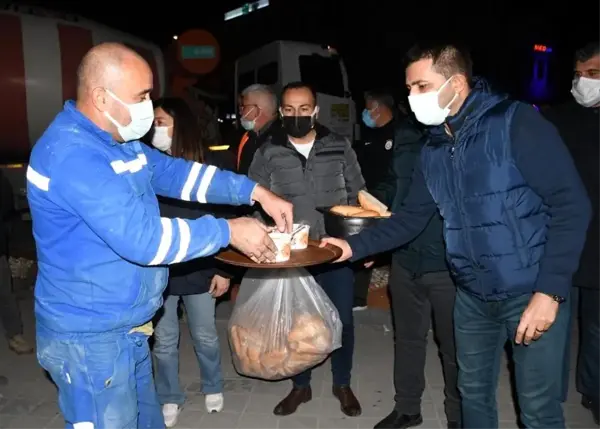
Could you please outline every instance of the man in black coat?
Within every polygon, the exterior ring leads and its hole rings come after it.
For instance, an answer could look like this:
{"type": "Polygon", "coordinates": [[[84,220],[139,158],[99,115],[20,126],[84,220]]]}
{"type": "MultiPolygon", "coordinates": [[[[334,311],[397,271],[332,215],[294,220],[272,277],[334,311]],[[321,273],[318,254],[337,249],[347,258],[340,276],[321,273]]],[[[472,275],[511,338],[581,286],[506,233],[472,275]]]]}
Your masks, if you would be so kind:
{"type": "Polygon", "coordinates": [[[594,42],[577,51],[575,61],[575,76],[572,89],[574,99],[567,103],[550,109],[545,113],[547,118],[554,123],[568,147],[585,186],[592,205],[593,216],[587,232],[587,237],[581,258],[579,269],[575,275],[573,284],[578,288],[580,300],[580,345],[577,368],[576,384],[578,392],[582,394],[582,405],[592,411],[596,424],[599,420],[600,395],[599,366],[600,357],[599,334],[599,302],[600,298],[599,287],[598,265],[600,261],[599,250],[599,219],[598,215],[599,185],[600,105],[600,51],[598,42],[594,42]]]}
{"type": "MultiPolygon", "coordinates": [[[[395,183],[395,178],[390,181],[389,172],[392,168],[392,161],[394,149],[398,144],[403,144],[407,141],[399,133],[399,129],[404,121],[396,107],[395,101],[392,95],[385,91],[370,91],[365,94],[365,108],[362,113],[362,121],[366,128],[364,132],[364,138],[355,143],[354,147],[368,191],[381,201],[390,206],[394,197],[393,190],[389,190],[391,181],[395,183]]],[[[367,297],[373,271],[372,267],[366,268],[359,264],[355,269],[355,284],[354,311],[367,309],[367,297]]],[[[390,262],[388,257],[379,257],[378,265],[390,262]]]]}
{"type": "Polygon", "coordinates": [[[277,97],[273,91],[267,85],[255,84],[244,89],[240,97],[239,109],[240,117],[240,124],[246,132],[243,134],[239,143],[234,149],[236,157],[236,161],[237,173],[247,175],[255,153],[259,147],[271,139],[273,133],[281,130],[281,125],[278,119],[278,102],[277,97]]]}

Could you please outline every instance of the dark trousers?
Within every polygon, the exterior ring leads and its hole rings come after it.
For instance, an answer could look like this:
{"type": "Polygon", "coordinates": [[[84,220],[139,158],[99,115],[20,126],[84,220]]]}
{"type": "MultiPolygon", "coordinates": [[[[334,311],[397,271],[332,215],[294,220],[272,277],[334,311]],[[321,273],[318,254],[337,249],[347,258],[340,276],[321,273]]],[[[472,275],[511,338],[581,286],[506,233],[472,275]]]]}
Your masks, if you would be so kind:
{"type": "Polygon", "coordinates": [[[570,363],[571,365],[571,347],[573,328],[574,324],[578,322],[579,306],[580,302],[579,291],[579,287],[572,287],[567,304],[571,306],[571,319],[566,341],[565,344],[565,350],[562,379],[562,401],[566,402],[568,398],[569,383],[571,372],[570,363]]]}
{"type": "Polygon", "coordinates": [[[368,293],[372,275],[373,269],[371,268],[365,268],[362,265],[355,267],[354,294],[355,304],[360,305],[366,305],[367,301],[368,293]]]}
{"type": "MultiPolygon", "coordinates": [[[[333,264],[313,269],[311,273],[337,309],[343,326],[342,333],[342,346],[331,354],[331,365],[333,384],[337,386],[350,386],[354,346],[353,303],[354,293],[353,289],[354,283],[354,274],[352,268],[345,264],[333,264]]],[[[311,377],[311,369],[292,377],[293,382],[296,387],[306,387],[310,385],[311,377]]]]}
{"type": "Polygon", "coordinates": [[[16,297],[12,288],[12,276],[7,256],[3,254],[0,258],[0,318],[8,338],[10,338],[22,333],[22,325],[21,316],[16,297]]]}
{"type": "Polygon", "coordinates": [[[599,308],[600,293],[599,289],[579,288],[580,302],[580,338],[576,378],[576,384],[578,392],[597,402],[599,400],[600,388],[600,376],[599,372],[600,352],[600,340],[599,342],[600,330],[599,322],[600,314],[599,308]]]}
{"type": "Polygon", "coordinates": [[[561,305],[554,323],[539,339],[527,345],[515,345],[514,340],[521,317],[531,298],[530,294],[520,296],[500,301],[484,301],[460,289],[457,293],[454,312],[454,321],[459,380],[458,384],[462,401],[463,429],[498,428],[496,396],[501,357],[507,340],[512,346],[515,369],[516,388],[521,421],[526,428],[566,428],[562,407],[564,349],[570,327],[571,311],[570,305],[561,305]]]}
{"type": "Polygon", "coordinates": [[[393,259],[390,281],[390,288],[395,329],[395,351],[394,376],[396,409],[403,414],[415,415],[421,413],[421,400],[425,387],[425,376],[424,371],[426,358],[427,338],[432,316],[434,325],[434,331],[439,344],[445,384],[445,413],[449,421],[460,422],[460,401],[457,386],[457,370],[453,326],[453,311],[456,289],[454,284],[447,271],[431,273],[415,278],[393,259]]]}

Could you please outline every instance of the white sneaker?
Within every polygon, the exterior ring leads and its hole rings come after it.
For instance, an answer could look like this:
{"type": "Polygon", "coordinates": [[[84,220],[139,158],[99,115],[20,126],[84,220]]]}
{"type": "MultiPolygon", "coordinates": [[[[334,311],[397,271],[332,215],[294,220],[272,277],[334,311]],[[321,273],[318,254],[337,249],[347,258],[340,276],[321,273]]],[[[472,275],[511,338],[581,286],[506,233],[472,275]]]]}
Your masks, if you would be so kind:
{"type": "Polygon", "coordinates": [[[224,406],[224,397],[222,393],[218,393],[216,394],[207,394],[205,397],[205,404],[206,408],[209,413],[217,413],[222,411],[224,406]]]}
{"type": "Polygon", "coordinates": [[[175,426],[177,422],[181,409],[180,409],[179,405],[175,404],[163,404],[162,411],[164,419],[165,425],[167,428],[171,428],[175,426]]]}

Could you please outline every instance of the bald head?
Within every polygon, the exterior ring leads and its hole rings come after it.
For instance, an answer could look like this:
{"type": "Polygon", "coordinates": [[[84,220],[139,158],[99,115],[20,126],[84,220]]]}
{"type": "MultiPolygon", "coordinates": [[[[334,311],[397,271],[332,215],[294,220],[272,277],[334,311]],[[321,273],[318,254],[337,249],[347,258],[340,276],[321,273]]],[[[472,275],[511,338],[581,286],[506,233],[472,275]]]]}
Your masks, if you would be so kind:
{"type": "Polygon", "coordinates": [[[84,57],[78,69],[77,108],[101,128],[112,133],[118,141],[119,135],[115,126],[114,120],[123,126],[131,122],[130,112],[127,106],[139,103],[149,98],[153,82],[152,72],[147,62],[133,50],[121,44],[115,43],[105,43],[93,47],[84,57]],[[106,119],[110,116],[114,121],[106,119]]]}
{"type": "Polygon", "coordinates": [[[143,71],[151,72],[149,66],[143,58],[133,50],[119,43],[105,43],[92,47],[84,57],[78,68],[78,98],[84,97],[97,87],[107,87],[111,88],[123,79],[123,74],[133,69],[137,69],[143,71]]]}

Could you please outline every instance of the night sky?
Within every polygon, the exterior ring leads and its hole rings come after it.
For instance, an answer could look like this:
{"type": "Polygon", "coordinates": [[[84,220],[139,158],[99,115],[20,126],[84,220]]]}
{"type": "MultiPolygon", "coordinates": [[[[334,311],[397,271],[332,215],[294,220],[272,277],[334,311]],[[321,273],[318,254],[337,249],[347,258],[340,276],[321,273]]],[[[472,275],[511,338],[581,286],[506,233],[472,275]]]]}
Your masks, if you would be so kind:
{"type": "MultiPolygon", "coordinates": [[[[235,20],[224,22],[222,17],[226,11],[242,5],[243,1],[218,0],[189,2],[173,0],[159,2],[91,1],[47,1],[35,2],[42,6],[75,13],[165,46],[172,42],[172,36],[192,28],[203,28],[212,32],[220,42],[223,58],[223,65],[214,72],[224,74],[228,64],[238,56],[273,40],[282,39],[315,42],[334,46],[341,54],[349,71],[351,88],[355,94],[374,87],[390,89],[395,92],[404,91],[402,57],[407,48],[418,40],[445,40],[456,41],[469,47],[473,56],[476,74],[483,75],[499,88],[521,98],[527,98],[525,87],[532,73],[532,50],[535,43],[553,47],[549,77],[555,88],[554,100],[568,97],[574,48],[598,37],[598,2],[578,3],[567,9],[563,1],[553,5],[548,2],[458,2],[382,0],[354,2],[339,0],[270,0],[271,6],[235,20]],[[145,5],[136,9],[134,4],[145,5]]],[[[223,79],[221,90],[231,92],[232,79],[223,79]]]]}

